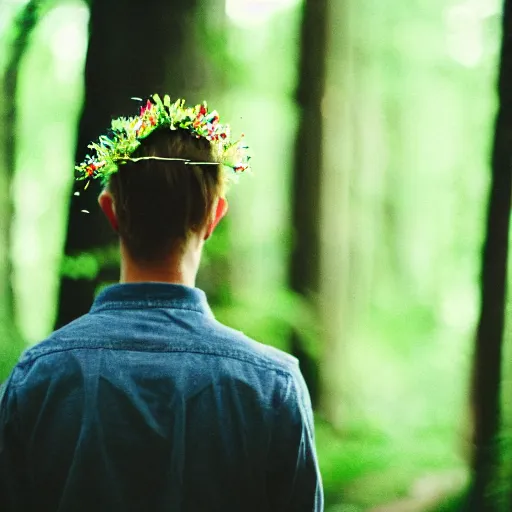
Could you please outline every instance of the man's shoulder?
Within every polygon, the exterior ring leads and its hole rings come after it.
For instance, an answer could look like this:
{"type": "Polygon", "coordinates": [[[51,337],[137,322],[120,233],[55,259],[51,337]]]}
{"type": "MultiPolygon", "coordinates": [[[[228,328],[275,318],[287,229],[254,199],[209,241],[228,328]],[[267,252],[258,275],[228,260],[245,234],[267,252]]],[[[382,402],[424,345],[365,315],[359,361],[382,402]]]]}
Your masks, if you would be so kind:
{"type": "Polygon", "coordinates": [[[229,346],[229,350],[236,354],[245,354],[258,363],[274,367],[287,372],[295,372],[298,366],[298,359],[282,350],[255,340],[244,333],[240,331],[227,326],[217,321],[214,321],[214,336],[226,339],[230,342],[229,346]]]}
{"type": "Polygon", "coordinates": [[[69,350],[72,347],[64,340],[76,339],[80,339],[80,333],[88,329],[90,325],[89,315],[85,314],[66,325],[54,331],[45,338],[37,343],[25,349],[21,355],[17,366],[24,366],[29,364],[41,356],[48,354],[69,350]]]}
{"type": "MultiPolygon", "coordinates": [[[[110,340],[109,331],[114,327],[109,324],[108,329],[102,330],[97,318],[90,314],[86,314],[63,327],[55,331],[45,339],[24,351],[18,363],[20,368],[29,366],[41,357],[59,354],[70,355],[80,349],[93,348],[124,350],[136,350],[167,353],[179,351],[184,352],[189,351],[236,359],[247,363],[290,374],[294,374],[298,368],[298,360],[291,355],[279,349],[255,340],[240,331],[229,327],[212,318],[207,321],[199,330],[191,334],[191,341],[184,339],[182,332],[172,344],[149,340],[142,345],[135,340],[143,335],[133,332],[128,336],[124,332],[123,341],[110,340]],[[136,341],[127,341],[131,337],[136,341]]],[[[174,331],[169,324],[169,336],[174,336],[174,331]]],[[[121,329],[113,329],[119,333],[121,329]]]]}

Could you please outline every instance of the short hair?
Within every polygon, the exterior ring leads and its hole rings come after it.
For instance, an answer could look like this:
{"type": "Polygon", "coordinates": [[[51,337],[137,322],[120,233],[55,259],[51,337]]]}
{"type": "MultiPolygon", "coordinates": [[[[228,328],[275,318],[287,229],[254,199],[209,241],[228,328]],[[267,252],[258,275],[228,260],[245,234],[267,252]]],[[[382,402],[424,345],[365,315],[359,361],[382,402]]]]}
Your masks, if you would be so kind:
{"type": "MultiPolygon", "coordinates": [[[[119,170],[110,177],[107,187],[113,196],[118,226],[118,233],[132,258],[140,262],[155,262],[161,260],[175,248],[182,247],[192,232],[197,231],[204,227],[212,217],[215,200],[222,195],[224,190],[223,173],[220,165],[187,165],[181,161],[164,161],[153,159],[125,163],[119,166],[119,170]]],[[[197,138],[183,129],[171,130],[167,129],[156,130],[145,139],[133,155],[134,158],[148,156],[189,159],[193,162],[216,162],[210,142],[203,138],[197,138]]]]}

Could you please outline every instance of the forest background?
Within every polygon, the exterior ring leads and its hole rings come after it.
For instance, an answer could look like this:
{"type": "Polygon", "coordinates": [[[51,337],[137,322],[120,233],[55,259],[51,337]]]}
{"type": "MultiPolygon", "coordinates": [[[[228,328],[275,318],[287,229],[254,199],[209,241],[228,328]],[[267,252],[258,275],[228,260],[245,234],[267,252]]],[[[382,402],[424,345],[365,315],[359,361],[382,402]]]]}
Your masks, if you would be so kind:
{"type": "Polygon", "coordinates": [[[117,243],[95,204],[99,188],[74,181],[73,167],[84,155],[87,144],[103,132],[111,118],[137,111],[133,99],[159,91],[194,104],[206,99],[238,133],[244,131],[253,155],[253,173],[230,190],[230,213],[206,248],[198,285],[206,291],[218,319],[260,341],[288,351],[299,358],[315,407],[317,442],[328,512],[388,511],[509,510],[512,476],[512,422],[511,303],[506,297],[511,185],[512,77],[511,18],[508,5],[495,0],[366,0],[144,0],[90,0],[0,0],[0,382],[7,377],[23,349],[87,311],[98,289],[119,279],[117,243]]]}

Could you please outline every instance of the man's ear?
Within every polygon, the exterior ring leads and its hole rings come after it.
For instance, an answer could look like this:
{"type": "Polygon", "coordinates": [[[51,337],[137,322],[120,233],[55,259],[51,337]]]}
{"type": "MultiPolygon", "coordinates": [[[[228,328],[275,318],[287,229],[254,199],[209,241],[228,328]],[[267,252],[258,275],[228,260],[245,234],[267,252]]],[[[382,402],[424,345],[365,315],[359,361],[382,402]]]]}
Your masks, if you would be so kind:
{"type": "Polygon", "coordinates": [[[220,197],[217,203],[216,210],[214,218],[207,228],[204,238],[205,241],[209,239],[212,234],[214,230],[221,220],[226,214],[228,210],[228,204],[225,198],[220,197]]]}
{"type": "Polygon", "coordinates": [[[115,211],[115,206],[113,198],[110,192],[105,188],[101,193],[98,198],[98,202],[100,207],[104,213],[108,220],[110,224],[116,233],[118,232],[118,224],[117,217],[115,211]]]}

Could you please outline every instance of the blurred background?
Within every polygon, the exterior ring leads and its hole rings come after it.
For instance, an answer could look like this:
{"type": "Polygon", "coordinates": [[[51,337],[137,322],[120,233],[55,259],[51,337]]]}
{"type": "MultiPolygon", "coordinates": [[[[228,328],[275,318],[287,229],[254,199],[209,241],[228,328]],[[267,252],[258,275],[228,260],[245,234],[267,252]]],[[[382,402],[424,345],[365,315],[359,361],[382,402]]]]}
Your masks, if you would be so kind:
{"type": "Polygon", "coordinates": [[[512,442],[510,322],[485,338],[485,299],[498,317],[511,318],[511,304],[504,302],[504,290],[490,280],[484,287],[486,262],[484,246],[501,257],[496,283],[504,284],[510,210],[509,155],[505,167],[495,157],[500,125],[496,123],[504,8],[500,0],[165,0],[0,0],[0,382],[6,378],[24,348],[43,339],[54,329],[87,312],[96,292],[119,278],[117,242],[97,208],[98,185],[74,182],[73,166],[85,156],[87,144],[104,132],[112,117],[137,114],[138,104],[129,98],[156,93],[185,98],[190,105],[206,100],[237,133],[244,132],[253,156],[253,174],[244,177],[229,191],[230,213],[206,248],[198,285],[206,291],[218,319],[260,341],[298,356],[316,412],[316,437],[328,512],[466,510],[472,492],[481,495],[468,510],[510,510],[512,442]],[[487,222],[493,183],[503,195],[500,223],[487,222]],[[492,246],[492,227],[501,225],[501,242],[492,246]],[[493,177],[499,170],[504,180],[497,186],[493,177]]]}

